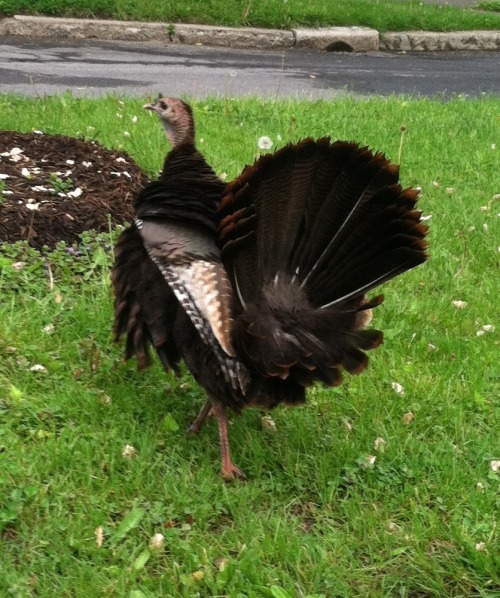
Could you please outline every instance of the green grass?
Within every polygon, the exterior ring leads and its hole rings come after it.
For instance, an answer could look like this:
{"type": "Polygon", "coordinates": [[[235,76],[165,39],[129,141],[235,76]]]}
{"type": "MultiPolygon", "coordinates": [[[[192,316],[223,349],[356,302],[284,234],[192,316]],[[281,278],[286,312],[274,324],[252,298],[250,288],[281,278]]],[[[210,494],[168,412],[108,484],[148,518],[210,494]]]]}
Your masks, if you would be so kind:
{"type": "MultiPolygon", "coordinates": [[[[500,191],[498,99],[436,101],[399,98],[359,100],[348,98],[331,102],[232,100],[194,101],[200,147],[219,173],[234,177],[257,153],[257,137],[268,134],[274,141],[329,134],[383,149],[391,159],[397,159],[402,125],[406,127],[402,153],[402,184],[422,185],[421,208],[430,215],[430,262],[384,287],[387,302],[376,311],[374,324],[385,331],[385,344],[372,354],[369,370],[337,389],[314,388],[305,408],[273,411],[277,432],[262,431],[259,412],[249,411],[233,419],[230,432],[234,459],[249,475],[246,483],[224,484],[219,475],[217,430],[211,421],[196,440],[184,433],[203,401],[203,394],[187,374],[165,391],[166,378],[158,366],[141,374],[122,362],[122,350],[111,343],[112,301],[108,274],[111,258],[102,248],[108,239],[83,241],[92,248],[77,262],[60,250],[45,257],[16,246],[2,249],[0,287],[0,519],[3,523],[0,596],[236,597],[494,597],[500,595],[498,510],[500,474],[491,470],[491,461],[500,458],[498,275],[500,263],[500,203],[492,198],[500,191]],[[164,550],[153,552],[148,540],[158,531],[165,535],[164,550]],[[126,443],[139,451],[132,460],[121,456],[126,443]],[[496,331],[475,335],[485,324],[496,324],[496,331]],[[103,546],[97,546],[94,530],[102,526],[103,546]],[[467,309],[455,309],[453,300],[467,300],[467,309]],[[33,364],[43,364],[48,373],[29,371],[33,364]],[[384,450],[374,450],[374,440],[384,438],[384,450]],[[373,467],[365,467],[368,454],[378,457],[373,467]],[[406,391],[398,395],[390,383],[399,382],[406,391]],[[14,270],[12,263],[24,260],[25,269],[14,270]],[[45,263],[49,262],[54,281],[52,287],[45,263]]],[[[0,129],[38,130],[95,137],[107,146],[124,147],[149,174],[157,171],[167,147],[160,126],[149,113],[140,112],[141,101],[73,99],[69,96],[30,100],[5,96],[0,99],[0,129]]]]}
{"type": "Polygon", "coordinates": [[[492,13],[441,5],[437,6],[415,0],[310,0],[259,0],[186,0],[180,1],[161,0],[0,0],[0,13],[15,14],[19,13],[91,18],[96,17],[153,21],[214,24],[232,26],[253,26],[283,28],[298,26],[339,26],[360,25],[373,27],[381,31],[421,30],[442,31],[476,29],[500,29],[500,15],[492,13]]]}

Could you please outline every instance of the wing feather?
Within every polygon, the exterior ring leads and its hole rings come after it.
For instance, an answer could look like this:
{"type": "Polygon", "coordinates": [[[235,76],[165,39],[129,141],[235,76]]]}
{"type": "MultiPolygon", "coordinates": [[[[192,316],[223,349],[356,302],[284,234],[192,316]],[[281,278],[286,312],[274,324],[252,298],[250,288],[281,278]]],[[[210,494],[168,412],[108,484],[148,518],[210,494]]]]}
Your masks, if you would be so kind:
{"type": "Polygon", "coordinates": [[[231,284],[225,269],[220,260],[219,253],[214,240],[209,233],[187,224],[165,220],[147,219],[136,221],[149,256],[156,265],[205,343],[211,346],[218,359],[225,378],[234,389],[239,389],[245,392],[248,385],[248,374],[245,367],[236,359],[232,341],[233,315],[233,298],[231,284]]]}

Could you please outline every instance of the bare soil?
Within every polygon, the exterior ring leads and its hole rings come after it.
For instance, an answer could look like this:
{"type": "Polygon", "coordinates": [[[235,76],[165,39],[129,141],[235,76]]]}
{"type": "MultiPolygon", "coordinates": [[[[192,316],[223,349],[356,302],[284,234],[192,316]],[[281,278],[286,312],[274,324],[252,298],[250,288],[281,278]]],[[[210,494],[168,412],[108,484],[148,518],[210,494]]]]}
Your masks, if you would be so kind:
{"type": "Polygon", "coordinates": [[[40,249],[44,246],[52,248],[61,240],[70,245],[78,243],[80,233],[90,230],[107,232],[111,226],[130,222],[133,217],[133,198],[148,181],[147,177],[127,154],[107,149],[94,142],[64,136],[0,131],[0,243],[27,240],[31,246],[40,249]]]}

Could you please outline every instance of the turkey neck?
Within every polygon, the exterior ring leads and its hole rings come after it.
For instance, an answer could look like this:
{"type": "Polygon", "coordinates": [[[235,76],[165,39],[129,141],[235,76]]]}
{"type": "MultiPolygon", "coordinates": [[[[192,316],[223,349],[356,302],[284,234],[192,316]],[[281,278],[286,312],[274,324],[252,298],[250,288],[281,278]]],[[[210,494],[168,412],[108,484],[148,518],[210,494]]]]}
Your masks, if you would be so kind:
{"type": "Polygon", "coordinates": [[[184,147],[191,147],[195,150],[195,129],[194,122],[190,114],[184,112],[175,123],[172,123],[167,120],[162,120],[165,133],[173,149],[184,147]]]}

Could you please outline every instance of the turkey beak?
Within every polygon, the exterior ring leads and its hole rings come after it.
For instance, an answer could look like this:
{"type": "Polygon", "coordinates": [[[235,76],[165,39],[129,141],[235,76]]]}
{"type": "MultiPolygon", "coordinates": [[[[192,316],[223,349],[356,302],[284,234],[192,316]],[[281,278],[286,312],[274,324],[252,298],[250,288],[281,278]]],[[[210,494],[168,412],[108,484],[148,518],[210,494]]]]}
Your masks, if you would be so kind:
{"type": "Polygon", "coordinates": [[[149,110],[156,111],[156,105],[152,103],[148,103],[143,105],[143,109],[149,110]]]}

